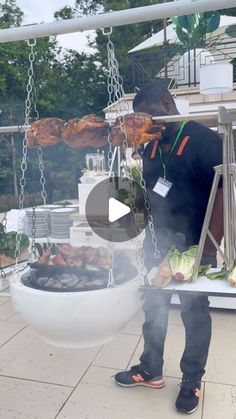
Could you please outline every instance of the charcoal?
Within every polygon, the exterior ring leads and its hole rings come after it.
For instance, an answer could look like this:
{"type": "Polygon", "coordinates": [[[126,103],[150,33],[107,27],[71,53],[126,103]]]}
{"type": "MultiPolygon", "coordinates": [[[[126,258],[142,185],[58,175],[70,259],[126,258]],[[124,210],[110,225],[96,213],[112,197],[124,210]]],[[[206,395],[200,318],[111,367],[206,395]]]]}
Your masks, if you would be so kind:
{"type": "Polygon", "coordinates": [[[88,285],[88,281],[85,279],[81,280],[80,280],[78,284],[79,287],[82,288],[86,287],[88,285]]]}
{"type": "Polygon", "coordinates": [[[71,278],[70,282],[69,283],[69,287],[73,287],[72,288],[76,286],[78,284],[79,280],[78,278],[71,278]]]}
{"type": "Polygon", "coordinates": [[[39,278],[36,280],[39,286],[43,286],[48,282],[49,278],[47,277],[43,277],[39,278]]]}
{"type": "MultiPolygon", "coordinates": [[[[22,282],[27,286],[40,290],[60,292],[72,292],[87,291],[106,288],[108,283],[108,271],[104,269],[97,270],[85,268],[75,268],[59,266],[44,265],[34,264],[28,272],[22,276],[22,282]]],[[[128,281],[137,276],[137,269],[129,263],[122,263],[122,255],[118,253],[116,258],[116,262],[113,270],[114,280],[114,285],[118,285],[128,281]]],[[[99,251],[103,254],[103,248],[99,251]]]]}
{"type": "Polygon", "coordinates": [[[97,279],[92,282],[93,286],[98,287],[105,285],[106,285],[104,280],[98,279],[97,279]]]}
{"type": "Polygon", "coordinates": [[[53,288],[58,289],[59,289],[63,288],[63,286],[61,282],[59,281],[54,281],[53,288]]]}
{"type": "Polygon", "coordinates": [[[46,285],[48,287],[53,287],[54,283],[54,278],[52,277],[50,277],[46,285]]]}

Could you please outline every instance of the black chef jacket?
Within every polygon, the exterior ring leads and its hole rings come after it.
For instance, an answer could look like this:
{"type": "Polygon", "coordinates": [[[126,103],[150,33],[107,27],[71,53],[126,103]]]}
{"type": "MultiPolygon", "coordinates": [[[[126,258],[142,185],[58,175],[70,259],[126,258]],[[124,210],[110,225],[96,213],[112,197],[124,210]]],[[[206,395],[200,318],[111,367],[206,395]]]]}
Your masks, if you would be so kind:
{"type": "Polygon", "coordinates": [[[176,132],[172,138],[168,138],[164,145],[161,140],[158,146],[151,142],[145,148],[143,154],[143,173],[146,184],[156,231],[161,235],[168,236],[170,241],[179,232],[185,239],[185,246],[187,247],[194,244],[198,244],[213,180],[214,176],[214,167],[222,163],[222,141],[220,136],[208,128],[197,122],[190,121],[186,124],[174,149],[168,161],[166,168],[166,179],[174,184],[165,198],[152,191],[159,177],[163,177],[163,167],[160,156],[158,147],[162,146],[164,161],[168,159],[169,149],[174,142],[176,137],[176,132]]]}

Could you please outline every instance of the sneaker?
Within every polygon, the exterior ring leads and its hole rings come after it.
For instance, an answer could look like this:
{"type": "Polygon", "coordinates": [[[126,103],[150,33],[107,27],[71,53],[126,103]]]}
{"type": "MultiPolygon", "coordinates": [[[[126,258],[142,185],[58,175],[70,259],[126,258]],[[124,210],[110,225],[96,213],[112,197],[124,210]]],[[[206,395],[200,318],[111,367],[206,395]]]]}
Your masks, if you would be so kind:
{"type": "Polygon", "coordinates": [[[181,389],[176,400],[176,404],[175,405],[177,410],[184,413],[189,414],[193,413],[197,410],[201,391],[200,392],[201,386],[201,382],[194,382],[190,380],[186,379],[183,379],[181,385],[181,389]]]}
{"type": "Polygon", "coordinates": [[[165,384],[163,378],[159,376],[159,377],[152,376],[148,373],[142,370],[139,365],[138,365],[131,367],[131,369],[127,371],[120,372],[115,375],[115,382],[119,385],[123,387],[129,387],[142,386],[160,389],[161,388],[163,388],[165,384]]]}

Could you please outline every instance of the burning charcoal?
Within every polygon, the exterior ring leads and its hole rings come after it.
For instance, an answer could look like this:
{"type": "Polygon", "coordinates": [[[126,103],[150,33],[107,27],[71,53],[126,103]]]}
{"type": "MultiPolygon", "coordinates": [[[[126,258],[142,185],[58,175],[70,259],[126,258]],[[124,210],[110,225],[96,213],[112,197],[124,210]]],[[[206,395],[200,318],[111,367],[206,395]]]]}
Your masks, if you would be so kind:
{"type": "Polygon", "coordinates": [[[48,287],[53,287],[54,283],[54,278],[52,277],[50,277],[48,281],[45,285],[48,287]]]}
{"type": "Polygon", "coordinates": [[[87,282],[89,280],[87,275],[83,274],[81,274],[80,277],[80,281],[84,281],[87,282]]]}
{"type": "Polygon", "coordinates": [[[103,280],[93,279],[89,284],[90,287],[94,287],[96,289],[98,285],[96,284],[100,283],[98,284],[103,285],[104,283],[104,281],[103,280]],[[99,282],[100,281],[102,282],[99,282]]]}
{"type": "Polygon", "coordinates": [[[37,279],[37,283],[39,286],[43,286],[48,282],[49,278],[47,277],[42,277],[37,279]]]}
{"type": "MultiPolygon", "coordinates": [[[[41,268],[33,268],[22,277],[22,282],[29,287],[60,292],[75,291],[90,291],[102,288],[106,288],[108,283],[108,273],[104,268],[109,262],[107,255],[107,250],[101,247],[95,250],[88,246],[80,247],[78,251],[87,263],[91,257],[91,265],[84,266],[83,269],[76,267],[70,267],[50,265],[37,265],[41,268]]],[[[114,255],[115,264],[113,265],[114,281],[116,285],[118,285],[130,280],[137,275],[137,269],[131,263],[129,258],[124,251],[116,251],[114,255]]],[[[69,248],[66,247],[62,249],[66,253],[69,248]]]]}
{"type": "Polygon", "coordinates": [[[60,276],[56,276],[60,279],[60,282],[64,285],[70,284],[71,277],[72,276],[68,274],[64,274],[60,276]]]}
{"type": "Polygon", "coordinates": [[[53,285],[53,288],[58,289],[59,289],[63,288],[63,284],[62,286],[61,282],[57,281],[55,281],[53,285]]]}
{"type": "Polygon", "coordinates": [[[70,281],[68,285],[71,287],[72,287],[76,286],[79,281],[79,279],[75,276],[71,278],[70,281]]]}
{"type": "Polygon", "coordinates": [[[78,287],[80,288],[83,288],[87,286],[88,286],[88,282],[87,279],[85,279],[83,280],[81,282],[81,279],[78,283],[78,287]]]}
{"type": "Polygon", "coordinates": [[[98,279],[93,281],[93,286],[96,287],[100,287],[105,285],[105,281],[101,279],[98,279]]]}

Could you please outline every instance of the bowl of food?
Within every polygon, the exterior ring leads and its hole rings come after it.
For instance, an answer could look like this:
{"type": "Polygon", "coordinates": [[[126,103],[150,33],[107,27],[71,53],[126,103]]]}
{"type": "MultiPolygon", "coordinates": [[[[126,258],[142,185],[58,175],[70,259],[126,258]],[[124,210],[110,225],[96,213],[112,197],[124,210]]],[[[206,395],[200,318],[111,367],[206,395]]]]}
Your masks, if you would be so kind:
{"type": "MultiPolygon", "coordinates": [[[[141,297],[139,289],[140,284],[138,272],[125,253],[120,251],[113,257],[114,269],[111,271],[106,258],[102,250],[94,249],[94,258],[92,258],[92,248],[86,249],[83,245],[82,249],[77,247],[77,252],[83,252],[83,262],[88,261],[86,253],[90,255],[90,264],[80,263],[76,266],[69,266],[65,264],[35,263],[22,275],[16,276],[11,282],[11,290],[12,300],[15,310],[21,314],[25,321],[35,329],[44,341],[57,347],[77,348],[90,347],[106,343],[116,337],[141,308],[141,297]],[[114,276],[114,282],[112,287],[109,286],[111,272],[114,276]],[[94,261],[97,260],[98,267],[94,261]],[[100,257],[104,258],[102,262],[100,257]]],[[[69,246],[63,249],[69,252],[69,246]]]]}

